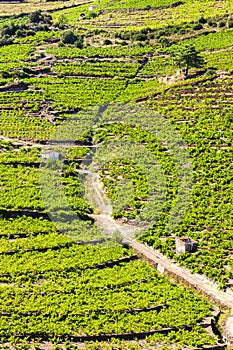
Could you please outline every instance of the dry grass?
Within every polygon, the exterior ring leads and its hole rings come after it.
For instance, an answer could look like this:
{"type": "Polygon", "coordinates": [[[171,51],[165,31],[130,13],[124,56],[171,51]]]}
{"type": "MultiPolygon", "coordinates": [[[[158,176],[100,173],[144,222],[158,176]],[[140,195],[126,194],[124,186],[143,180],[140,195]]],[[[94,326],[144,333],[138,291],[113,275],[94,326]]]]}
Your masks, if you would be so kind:
{"type": "Polygon", "coordinates": [[[73,6],[88,3],[92,0],[79,0],[55,1],[51,1],[47,2],[44,0],[26,0],[25,2],[21,3],[16,1],[14,2],[1,2],[0,9],[0,16],[8,16],[17,14],[22,13],[29,13],[33,12],[37,10],[44,10],[42,11],[57,9],[61,9],[65,7],[73,6]]]}

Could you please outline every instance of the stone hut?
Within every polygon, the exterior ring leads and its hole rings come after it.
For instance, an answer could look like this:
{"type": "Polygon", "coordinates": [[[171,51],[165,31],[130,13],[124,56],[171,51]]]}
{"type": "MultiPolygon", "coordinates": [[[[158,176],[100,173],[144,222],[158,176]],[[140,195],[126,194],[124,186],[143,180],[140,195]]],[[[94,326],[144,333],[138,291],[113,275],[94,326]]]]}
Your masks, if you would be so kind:
{"type": "Polygon", "coordinates": [[[61,152],[55,151],[46,151],[42,153],[42,162],[46,162],[46,160],[50,159],[56,161],[61,159],[62,157],[60,153],[61,152]]]}
{"type": "Polygon", "coordinates": [[[197,248],[197,242],[188,237],[176,237],[176,254],[181,254],[187,252],[192,252],[196,250],[197,248]]]}
{"type": "Polygon", "coordinates": [[[90,6],[89,6],[88,10],[91,11],[95,10],[98,6],[99,5],[92,6],[94,5],[90,6]]]}

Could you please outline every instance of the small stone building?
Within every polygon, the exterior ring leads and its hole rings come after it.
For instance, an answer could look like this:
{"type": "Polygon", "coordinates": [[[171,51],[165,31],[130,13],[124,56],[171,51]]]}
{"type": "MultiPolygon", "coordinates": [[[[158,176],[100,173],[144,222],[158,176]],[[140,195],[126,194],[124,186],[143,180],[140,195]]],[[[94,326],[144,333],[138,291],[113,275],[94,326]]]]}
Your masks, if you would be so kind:
{"type": "Polygon", "coordinates": [[[192,252],[196,250],[197,248],[197,242],[188,237],[176,237],[176,254],[181,254],[187,252],[192,252]]]}
{"type": "Polygon", "coordinates": [[[98,6],[99,5],[94,5],[96,6],[89,6],[88,10],[91,11],[95,10],[98,6]]]}
{"type": "Polygon", "coordinates": [[[50,159],[56,161],[56,160],[60,160],[62,158],[61,154],[57,151],[46,151],[42,153],[42,162],[46,162],[46,160],[50,159]]]}

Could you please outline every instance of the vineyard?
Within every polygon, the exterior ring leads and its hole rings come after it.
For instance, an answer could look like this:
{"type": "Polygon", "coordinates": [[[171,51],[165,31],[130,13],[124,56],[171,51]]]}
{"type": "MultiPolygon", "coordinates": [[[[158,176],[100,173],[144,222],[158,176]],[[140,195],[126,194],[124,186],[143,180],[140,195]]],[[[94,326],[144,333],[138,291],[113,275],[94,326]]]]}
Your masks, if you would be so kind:
{"type": "Polygon", "coordinates": [[[232,340],[225,337],[224,323],[230,311],[186,286],[160,273],[124,242],[118,231],[110,226],[111,236],[102,230],[95,218],[104,219],[88,183],[91,169],[97,172],[97,181],[100,191],[112,203],[111,216],[119,226],[126,224],[141,228],[137,240],[163,254],[176,264],[187,268],[191,273],[206,277],[228,295],[233,292],[232,158],[233,68],[233,4],[231,0],[185,1],[161,0],[148,2],[144,0],[114,1],[48,1],[36,3],[29,1],[11,4],[9,0],[0,5],[0,258],[1,321],[0,326],[0,348],[11,349],[228,349],[232,340]],[[191,44],[204,59],[204,66],[197,67],[190,65],[187,77],[173,58],[191,44]],[[177,254],[177,237],[188,237],[198,243],[195,251],[177,254]],[[139,220],[145,220],[148,224],[141,224],[139,220]],[[179,162],[186,162],[183,169],[179,162]]]}

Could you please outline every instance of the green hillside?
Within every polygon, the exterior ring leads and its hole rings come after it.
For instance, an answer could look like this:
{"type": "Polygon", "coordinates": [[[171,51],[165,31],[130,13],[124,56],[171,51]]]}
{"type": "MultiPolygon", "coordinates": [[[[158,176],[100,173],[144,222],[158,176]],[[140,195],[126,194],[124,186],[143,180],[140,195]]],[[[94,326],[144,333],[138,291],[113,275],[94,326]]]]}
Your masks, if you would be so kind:
{"type": "Polygon", "coordinates": [[[7,349],[190,349],[231,348],[223,334],[222,325],[228,310],[169,276],[161,275],[119,238],[119,233],[112,227],[113,240],[102,231],[97,220],[101,213],[82,172],[94,148],[93,159],[102,159],[98,169],[98,186],[113,205],[112,216],[120,226],[126,223],[136,227],[144,217],[151,222],[137,234],[137,240],[159,251],[178,265],[188,268],[192,273],[204,275],[228,295],[233,291],[233,214],[232,192],[233,50],[233,0],[189,1],[159,0],[155,1],[137,0],[101,0],[97,1],[25,1],[12,4],[4,1],[0,6],[0,251],[1,300],[0,348],[7,349]],[[184,72],[185,64],[177,65],[177,55],[183,56],[187,47],[191,47],[205,62],[201,65],[189,64],[187,77],[184,72]],[[199,244],[195,252],[176,254],[176,237],[189,237],[199,244]],[[41,156],[49,150],[47,140],[52,140],[55,151],[60,152],[58,140],[63,140],[62,160],[55,162],[51,159],[44,165],[41,156]]]}

